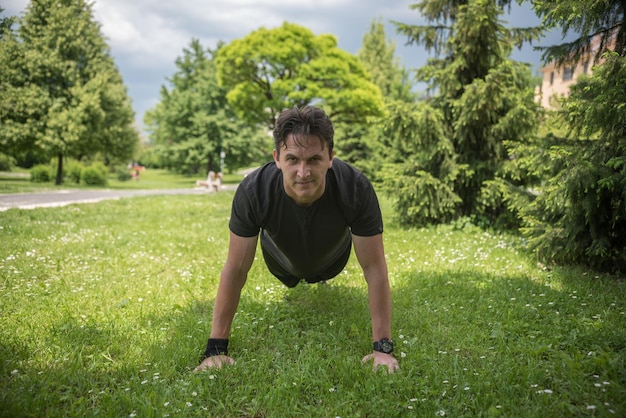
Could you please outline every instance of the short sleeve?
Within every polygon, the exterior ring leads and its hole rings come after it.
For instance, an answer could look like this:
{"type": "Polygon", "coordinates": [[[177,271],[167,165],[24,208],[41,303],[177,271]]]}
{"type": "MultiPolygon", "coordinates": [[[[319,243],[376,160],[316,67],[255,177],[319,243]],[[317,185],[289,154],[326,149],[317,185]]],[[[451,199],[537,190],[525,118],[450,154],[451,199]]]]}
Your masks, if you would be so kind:
{"type": "Polygon", "coordinates": [[[378,199],[371,182],[361,175],[361,177],[357,183],[358,184],[355,196],[356,203],[354,217],[350,222],[351,233],[360,236],[371,236],[379,234],[383,232],[383,225],[382,216],[378,199]]]}
{"type": "Polygon", "coordinates": [[[237,189],[234,196],[231,209],[231,215],[229,223],[229,229],[236,235],[243,237],[250,237],[255,236],[259,233],[260,227],[259,223],[255,216],[255,209],[248,193],[246,181],[242,183],[237,189]]]}

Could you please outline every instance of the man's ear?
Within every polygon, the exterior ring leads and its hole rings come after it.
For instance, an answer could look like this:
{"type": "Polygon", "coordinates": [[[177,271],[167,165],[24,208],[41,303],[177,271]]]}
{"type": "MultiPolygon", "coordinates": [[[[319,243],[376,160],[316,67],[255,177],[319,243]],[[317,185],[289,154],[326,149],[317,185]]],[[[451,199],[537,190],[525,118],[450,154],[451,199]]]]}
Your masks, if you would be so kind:
{"type": "Polygon", "coordinates": [[[273,157],[276,167],[280,169],[280,165],[278,152],[275,148],[273,151],[273,157]]]}
{"type": "Polygon", "coordinates": [[[333,149],[331,153],[330,158],[329,168],[333,167],[332,166],[332,163],[335,156],[335,150],[333,149]]]}

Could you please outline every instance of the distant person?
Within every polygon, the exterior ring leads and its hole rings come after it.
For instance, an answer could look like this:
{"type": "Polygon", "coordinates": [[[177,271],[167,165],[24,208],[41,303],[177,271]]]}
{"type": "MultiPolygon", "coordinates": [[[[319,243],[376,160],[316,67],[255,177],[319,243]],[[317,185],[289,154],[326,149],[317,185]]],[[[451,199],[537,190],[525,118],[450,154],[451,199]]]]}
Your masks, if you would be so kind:
{"type": "Polygon", "coordinates": [[[205,187],[211,190],[214,188],[215,176],[215,172],[211,170],[211,171],[208,172],[206,180],[197,180],[196,182],[196,186],[205,187]]]}
{"type": "Polygon", "coordinates": [[[205,352],[205,358],[195,371],[221,367],[225,364],[234,364],[234,359],[228,356],[229,334],[238,305],[241,292],[254,259],[259,235],[264,260],[270,272],[288,287],[294,287],[302,281],[313,283],[332,279],[344,269],[349,258],[352,246],[363,271],[368,290],[372,330],[373,352],[363,357],[363,362],[372,361],[374,370],[381,366],[392,373],[400,367],[394,356],[391,329],[391,296],[382,238],[383,224],[378,200],[370,181],[357,169],[334,157],[334,130],[330,118],[319,108],[308,106],[286,110],[279,115],[274,131],[274,161],[264,165],[244,178],[234,194],[229,225],[230,239],[227,258],[221,274],[213,311],[212,328],[205,352]]]}
{"type": "Polygon", "coordinates": [[[219,192],[220,191],[222,186],[222,182],[223,174],[220,172],[215,175],[215,179],[213,183],[212,184],[212,188],[215,192],[219,192]]]}
{"type": "Polygon", "coordinates": [[[141,171],[145,168],[136,162],[133,162],[131,169],[131,175],[134,180],[139,181],[141,171]]]}

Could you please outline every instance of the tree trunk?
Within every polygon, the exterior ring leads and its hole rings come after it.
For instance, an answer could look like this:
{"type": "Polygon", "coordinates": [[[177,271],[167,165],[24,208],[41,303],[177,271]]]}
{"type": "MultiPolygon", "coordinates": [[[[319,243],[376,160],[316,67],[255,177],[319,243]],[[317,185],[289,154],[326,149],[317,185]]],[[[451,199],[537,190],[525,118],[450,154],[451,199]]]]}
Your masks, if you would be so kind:
{"type": "Polygon", "coordinates": [[[60,185],[62,184],[63,176],[63,154],[59,152],[58,157],[58,161],[56,177],[55,181],[55,185],[60,185]]]}

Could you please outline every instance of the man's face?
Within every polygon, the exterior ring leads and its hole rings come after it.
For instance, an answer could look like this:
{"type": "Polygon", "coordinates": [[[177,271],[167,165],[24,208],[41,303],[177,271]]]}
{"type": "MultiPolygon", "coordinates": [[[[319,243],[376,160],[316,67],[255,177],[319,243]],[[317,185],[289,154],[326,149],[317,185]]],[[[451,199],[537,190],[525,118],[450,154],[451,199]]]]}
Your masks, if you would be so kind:
{"type": "Polygon", "coordinates": [[[330,156],[327,147],[322,147],[323,141],[316,136],[300,139],[300,146],[294,141],[293,135],[289,134],[286,139],[284,147],[280,149],[280,155],[275,149],[273,155],[276,166],[282,171],[284,188],[287,195],[299,205],[307,206],[313,203],[323,195],[325,188],[326,171],[332,166],[332,160],[335,151],[330,156]]]}

